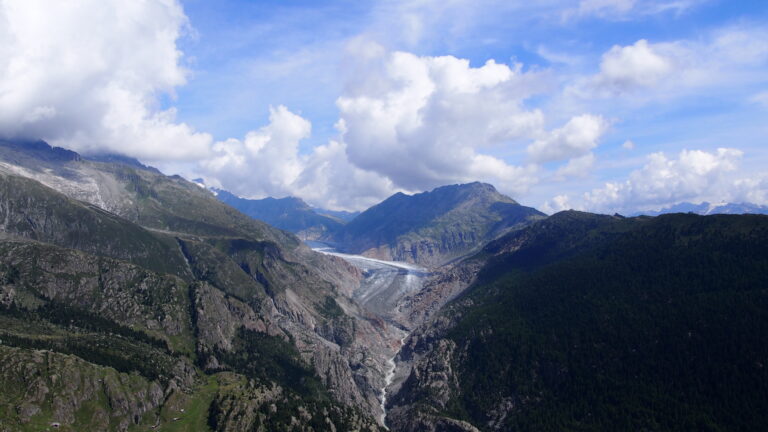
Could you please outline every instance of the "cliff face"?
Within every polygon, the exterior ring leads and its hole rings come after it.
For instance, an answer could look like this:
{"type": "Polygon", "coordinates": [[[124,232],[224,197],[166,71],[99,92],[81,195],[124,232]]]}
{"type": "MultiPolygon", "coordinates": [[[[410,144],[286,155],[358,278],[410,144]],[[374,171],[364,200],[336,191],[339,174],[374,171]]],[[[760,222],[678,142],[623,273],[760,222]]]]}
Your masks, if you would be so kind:
{"type": "Polygon", "coordinates": [[[544,218],[543,214],[534,209],[520,205],[510,198],[498,193],[491,185],[479,183],[445,186],[432,191],[410,196],[399,193],[360,214],[338,233],[330,237],[344,251],[382,259],[410,262],[433,267],[475,251],[487,242],[510,230],[522,227],[537,219],[544,218]]]}
{"type": "MultiPolygon", "coordinates": [[[[233,430],[230,412],[278,406],[281,420],[271,426],[284,427],[308,414],[322,423],[314,430],[342,430],[347,424],[373,431],[385,359],[393,354],[387,342],[391,331],[386,324],[372,319],[349,298],[361,274],[343,261],[313,253],[293,236],[252,219],[216,200],[212,194],[178,177],[167,177],[154,170],[112,158],[100,163],[39,144],[31,150],[25,146],[0,145],[0,320],[0,346],[8,347],[9,364],[23,364],[33,357],[74,359],[65,367],[82,378],[62,395],[87,389],[75,403],[52,410],[47,407],[59,392],[22,403],[18,397],[2,401],[5,423],[16,425],[12,430],[54,421],[71,430],[121,430],[138,425],[157,426],[179,422],[194,430],[209,429],[208,408],[215,399],[221,403],[214,430],[233,430]],[[98,375],[106,373],[135,387],[130,400],[147,398],[145,406],[129,405],[102,423],[103,393],[98,375]],[[282,390],[264,393],[258,406],[250,401],[265,388],[282,390]],[[20,409],[30,404],[38,408],[20,409]]],[[[24,384],[10,375],[13,369],[4,369],[2,379],[22,394],[24,384]]],[[[250,424],[261,427],[257,415],[250,424]]]]}

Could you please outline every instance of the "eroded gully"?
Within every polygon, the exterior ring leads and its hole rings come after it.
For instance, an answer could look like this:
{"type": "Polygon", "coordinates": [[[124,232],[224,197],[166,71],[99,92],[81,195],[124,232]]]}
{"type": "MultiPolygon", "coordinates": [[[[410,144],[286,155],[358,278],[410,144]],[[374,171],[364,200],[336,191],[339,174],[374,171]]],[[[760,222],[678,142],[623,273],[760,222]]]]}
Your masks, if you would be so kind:
{"type": "Polygon", "coordinates": [[[308,245],[317,252],[340,257],[361,270],[363,274],[363,279],[353,295],[354,300],[369,311],[377,315],[392,325],[393,331],[393,355],[386,360],[386,367],[384,371],[384,384],[381,388],[379,395],[381,411],[380,422],[386,429],[386,405],[388,390],[395,380],[396,358],[405,341],[409,334],[409,330],[399,322],[398,315],[399,302],[406,296],[419,290],[422,286],[423,282],[429,275],[429,271],[425,268],[408,263],[380,260],[358,255],[340,253],[333,246],[326,243],[307,241],[308,245]]]}

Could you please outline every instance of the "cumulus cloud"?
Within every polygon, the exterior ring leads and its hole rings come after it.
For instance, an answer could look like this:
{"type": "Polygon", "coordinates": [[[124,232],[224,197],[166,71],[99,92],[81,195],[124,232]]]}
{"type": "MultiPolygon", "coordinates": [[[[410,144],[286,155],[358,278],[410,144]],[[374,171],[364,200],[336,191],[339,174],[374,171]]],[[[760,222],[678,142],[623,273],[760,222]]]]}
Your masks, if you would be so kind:
{"type": "Polygon", "coordinates": [[[658,97],[667,98],[698,90],[704,87],[716,87],[725,88],[729,86],[763,82],[765,65],[768,61],[768,31],[762,27],[737,26],[720,29],[702,40],[683,40],[670,42],[652,43],[642,38],[631,45],[623,46],[616,45],[602,55],[599,73],[579,80],[567,87],[566,94],[582,98],[609,97],[624,95],[642,99],[649,99],[658,97]]]}
{"type": "Polygon", "coordinates": [[[153,160],[170,159],[192,159],[206,155],[212,140],[209,135],[195,132],[189,125],[176,122],[174,109],[159,110],[158,95],[173,94],[174,88],[185,83],[187,73],[180,64],[181,54],[175,44],[188,24],[185,14],[176,0],[129,2],[114,0],[73,0],[65,2],[53,2],[42,0],[1,0],[0,5],[0,136],[7,138],[43,138],[53,143],[82,151],[114,151],[153,160]]]}
{"type": "Polygon", "coordinates": [[[486,149],[502,146],[512,141],[526,139],[539,133],[543,126],[543,115],[540,111],[524,109],[523,101],[541,86],[542,77],[534,73],[522,73],[519,66],[510,66],[490,60],[480,67],[471,67],[468,60],[450,56],[434,57],[421,57],[405,52],[387,52],[374,45],[365,47],[365,54],[359,54],[354,77],[337,103],[340,113],[339,125],[350,162],[362,169],[376,173],[391,180],[398,188],[421,190],[448,183],[481,179],[499,184],[511,192],[519,193],[535,182],[535,166],[513,166],[487,153],[486,149]]]}
{"type": "Polygon", "coordinates": [[[736,179],[730,192],[731,201],[736,202],[744,202],[755,203],[764,205],[768,205],[768,173],[761,173],[748,178],[736,179]]]}
{"type": "Polygon", "coordinates": [[[561,160],[584,155],[596,147],[601,137],[608,129],[608,123],[603,117],[588,114],[584,114],[570,119],[563,127],[551,131],[543,138],[537,140],[528,147],[528,153],[536,162],[543,162],[561,160]]]}
{"type": "Polygon", "coordinates": [[[563,128],[550,132],[544,131],[542,111],[525,109],[524,100],[544,85],[547,78],[535,73],[522,73],[521,68],[489,61],[478,67],[472,67],[467,60],[451,57],[422,57],[404,52],[393,52],[358,39],[351,49],[355,62],[348,65],[351,71],[342,96],[337,99],[340,116],[337,125],[339,137],[303,153],[299,151],[301,141],[311,137],[310,123],[282,106],[271,109],[270,124],[247,134],[245,138],[222,141],[213,145],[213,156],[200,164],[200,170],[208,182],[249,197],[298,195],[313,204],[346,209],[360,208],[374,203],[397,191],[413,192],[427,190],[440,185],[481,180],[495,184],[500,190],[513,195],[522,194],[539,181],[543,171],[536,162],[516,166],[491,154],[496,151],[522,151],[534,137],[546,137],[538,144],[542,158],[572,159],[557,175],[564,176],[584,176],[595,158],[589,153],[607,127],[607,122],[600,117],[587,115],[573,118],[563,128]]]}
{"type": "Polygon", "coordinates": [[[300,196],[312,204],[332,209],[355,209],[370,205],[396,191],[391,182],[374,173],[367,172],[356,167],[347,160],[345,144],[335,141],[315,147],[309,154],[300,154],[299,148],[301,141],[311,137],[311,123],[283,106],[270,109],[269,124],[246,134],[245,139],[230,139],[214,143],[212,150],[213,156],[200,162],[196,175],[201,175],[209,185],[226,189],[238,195],[251,198],[300,196]]]}
{"type": "Polygon", "coordinates": [[[550,215],[561,211],[573,209],[574,208],[570,203],[570,198],[566,195],[557,195],[550,200],[545,202],[541,207],[540,210],[545,213],[550,215]]]}
{"type": "MultiPolygon", "coordinates": [[[[654,153],[648,156],[646,164],[641,168],[631,173],[624,182],[608,182],[602,187],[587,193],[574,204],[575,208],[608,212],[658,208],[685,201],[701,201],[706,200],[717,202],[724,200],[739,200],[752,196],[754,202],[764,202],[766,183],[735,178],[743,151],[731,148],[720,148],[713,152],[698,150],[682,150],[676,158],[670,158],[663,153],[654,153]]],[[[568,197],[560,197],[547,205],[554,208],[557,203],[570,202],[568,197]]]]}
{"type": "Polygon", "coordinates": [[[650,47],[646,40],[639,40],[633,45],[623,47],[615,46],[603,55],[600,67],[600,73],[596,79],[597,85],[607,87],[619,92],[625,89],[652,86],[673,71],[672,60],[663,56],[650,47]]]}
{"type": "Polygon", "coordinates": [[[295,182],[302,173],[304,166],[298,155],[298,148],[300,141],[311,136],[311,124],[303,118],[291,112],[285,106],[280,106],[275,109],[270,109],[269,124],[255,131],[249,132],[243,140],[231,139],[214,144],[213,149],[215,156],[202,162],[203,168],[236,192],[242,194],[261,194],[269,196],[283,196],[291,193],[289,186],[295,182]]]}

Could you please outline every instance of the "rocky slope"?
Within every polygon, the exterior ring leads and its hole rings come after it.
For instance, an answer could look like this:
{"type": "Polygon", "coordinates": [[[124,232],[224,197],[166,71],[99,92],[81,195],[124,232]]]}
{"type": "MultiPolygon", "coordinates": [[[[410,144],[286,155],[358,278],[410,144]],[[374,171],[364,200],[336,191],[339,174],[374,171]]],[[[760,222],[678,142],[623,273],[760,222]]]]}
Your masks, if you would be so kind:
{"type": "Polygon", "coordinates": [[[479,183],[447,186],[411,196],[399,193],[360,214],[338,233],[330,237],[343,251],[388,260],[411,262],[430,267],[438,266],[476,250],[489,241],[510,230],[517,229],[546,216],[535,209],[522,206],[510,198],[498,193],[492,185],[479,183]]]}
{"type": "Polygon", "coordinates": [[[629,219],[565,211],[491,243],[480,254],[485,263],[472,286],[412,334],[397,359],[403,384],[392,389],[386,424],[396,431],[613,430],[753,430],[766,423],[768,376],[763,366],[768,358],[768,272],[768,218],[764,216],[714,216],[678,215],[629,219]]]}
{"type": "MultiPolygon", "coordinates": [[[[312,252],[291,235],[254,220],[219,202],[212,194],[179,177],[169,177],[135,163],[108,157],[107,162],[84,159],[77,154],[38,143],[0,144],[0,208],[2,284],[0,318],[4,320],[0,338],[14,364],[28,363],[27,358],[59,359],[83,379],[51,388],[47,395],[29,399],[9,398],[2,401],[3,425],[13,430],[25,430],[49,422],[60,422],[63,429],[101,428],[111,400],[98,391],[67,408],[50,409],[50,401],[78,391],[78,384],[94,390],[103,387],[91,378],[115,373],[141,377],[133,381],[116,374],[114,379],[135,383],[136,391],[160,392],[161,396],[138,405],[129,404],[107,421],[109,430],[126,430],[142,425],[163,427],[178,421],[192,429],[236,430],[245,424],[255,430],[279,428],[306,430],[301,416],[311,416],[315,430],[339,430],[355,424],[362,430],[374,430],[386,360],[393,354],[388,326],[357,306],[349,296],[362,275],[344,261],[312,252]],[[280,410],[267,425],[263,416],[241,414],[261,410],[280,410]],[[208,406],[219,400],[217,415],[208,419],[208,406]],[[230,421],[236,410],[246,421],[235,424],[230,421]]],[[[0,379],[13,384],[15,377],[4,374],[0,379]]]]}

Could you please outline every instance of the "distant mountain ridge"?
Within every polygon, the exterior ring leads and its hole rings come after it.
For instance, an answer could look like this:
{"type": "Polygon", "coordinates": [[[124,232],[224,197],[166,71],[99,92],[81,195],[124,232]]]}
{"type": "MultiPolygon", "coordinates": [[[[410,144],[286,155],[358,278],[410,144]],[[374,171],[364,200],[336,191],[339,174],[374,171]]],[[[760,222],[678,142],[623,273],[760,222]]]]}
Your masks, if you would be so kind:
{"type": "Polygon", "coordinates": [[[672,213],[693,213],[701,215],[724,214],[768,214],[768,206],[761,205],[750,203],[728,203],[712,204],[708,202],[703,202],[699,204],[684,202],[656,211],[642,211],[633,213],[632,216],[638,216],[642,215],[655,216],[672,213]]]}
{"type": "Polygon", "coordinates": [[[358,211],[351,212],[349,211],[344,211],[330,210],[321,208],[313,207],[312,209],[318,214],[342,220],[343,222],[347,223],[351,221],[358,216],[362,212],[358,211]]]}
{"type": "Polygon", "coordinates": [[[522,206],[512,199],[500,193],[490,184],[475,182],[467,184],[442,186],[430,191],[412,195],[398,193],[363,212],[331,237],[343,251],[384,259],[410,262],[433,266],[438,265],[466,254],[480,247],[488,241],[510,230],[523,226],[546,215],[533,208],[522,206]]]}
{"type": "Polygon", "coordinates": [[[217,189],[212,189],[219,200],[235,208],[248,216],[265,222],[276,227],[293,233],[303,240],[316,240],[336,233],[343,227],[345,220],[321,214],[298,197],[251,199],[241,198],[225,190],[217,189]]]}

